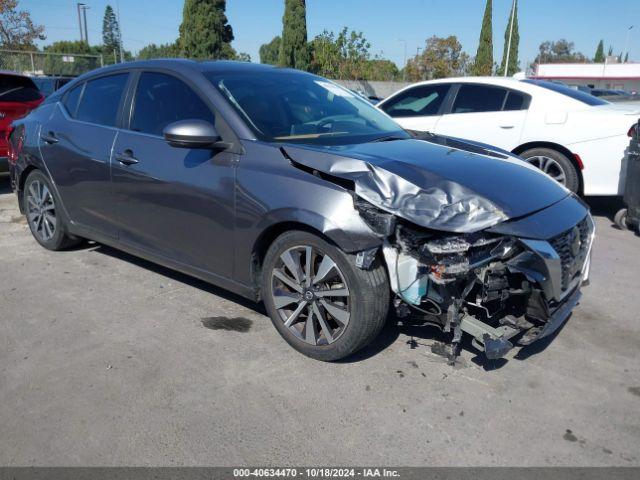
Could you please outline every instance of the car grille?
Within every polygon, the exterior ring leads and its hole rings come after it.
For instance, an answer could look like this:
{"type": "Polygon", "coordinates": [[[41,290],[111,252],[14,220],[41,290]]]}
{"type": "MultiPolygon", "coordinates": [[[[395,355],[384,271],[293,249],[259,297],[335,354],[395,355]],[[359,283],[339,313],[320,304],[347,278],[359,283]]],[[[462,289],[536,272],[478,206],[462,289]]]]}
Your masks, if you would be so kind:
{"type": "Polygon", "coordinates": [[[573,281],[581,272],[585,262],[588,252],[591,230],[587,215],[581,222],[571,229],[557,236],[549,241],[558,254],[561,260],[562,271],[561,286],[562,290],[566,291],[573,281]]]}

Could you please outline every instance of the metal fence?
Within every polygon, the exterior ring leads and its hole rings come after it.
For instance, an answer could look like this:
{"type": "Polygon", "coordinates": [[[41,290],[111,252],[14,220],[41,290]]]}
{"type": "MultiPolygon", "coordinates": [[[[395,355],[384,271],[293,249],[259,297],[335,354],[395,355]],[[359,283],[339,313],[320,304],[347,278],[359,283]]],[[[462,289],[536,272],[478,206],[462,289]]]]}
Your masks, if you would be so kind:
{"type": "Polygon", "coordinates": [[[66,76],[76,76],[100,67],[104,64],[102,55],[76,54],[68,54],[44,52],[30,51],[8,50],[0,49],[0,70],[9,70],[29,75],[66,76]]]}

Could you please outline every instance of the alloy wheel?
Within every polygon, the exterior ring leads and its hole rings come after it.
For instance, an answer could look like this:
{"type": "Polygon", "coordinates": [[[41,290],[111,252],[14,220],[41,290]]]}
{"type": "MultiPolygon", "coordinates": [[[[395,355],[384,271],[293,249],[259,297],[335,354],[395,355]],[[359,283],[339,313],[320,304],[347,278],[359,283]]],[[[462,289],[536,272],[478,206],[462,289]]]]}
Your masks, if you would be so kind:
{"type": "Polygon", "coordinates": [[[282,322],[297,337],[310,345],[326,345],[335,342],[344,332],[350,320],[350,293],[343,274],[332,258],[315,247],[305,245],[289,248],[281,254],[271,274],[271,293],[273,303],[282,322]]]}
{"type": "Polygon", "coordinates": [[[550,157],[538,155],[539,156],[533,156],[525,159],[527,162],[539,169],[561,184],[566,185],[567,180],[565,172],[561,165],[554,159],[550,157]]]}
{"type": "Polygon", "coordinates": [[[33,232],[41,241],[46,242],[50,240],[54,235],[56,230],[57,222],[54,199],[46,184],[39,180],[35,180],[29,184],[27,196],[27,218],[33,232]]]}

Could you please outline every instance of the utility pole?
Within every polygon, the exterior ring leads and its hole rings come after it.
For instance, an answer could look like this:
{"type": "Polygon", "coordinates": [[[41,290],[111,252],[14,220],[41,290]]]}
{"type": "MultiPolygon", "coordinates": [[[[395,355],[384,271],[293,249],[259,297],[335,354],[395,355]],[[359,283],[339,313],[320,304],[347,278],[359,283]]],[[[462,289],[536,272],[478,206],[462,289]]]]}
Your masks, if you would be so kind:
{"type": "Polygon", "coordinates": [[[78,20],[80,35],[80,41],[83,42],[84,40],[82,22],[81,11],[81,7],[85,5],[82,3],[77,3],[77,10],[78,20]]]}
{"type": "Polygon", "coordinates": [[[83,11],[84,31],[85,42],[89,45],[88,32],[87,25],[86,10],[90,8],[90,7],[84,4],[83,3],[81,7],[83,11]]]}
{"type": "Polygon", "coordinates": [[[407,56],[407,41],[404,39],[398,39],[399,42],[403,42],[404,44],[404,57],[403,76],[403,81],[406,81],[406,76],[407,56]]]}
{"type": "Polygon", "coordinates": [[[116,0],[117,15],[118,27],[119,39],[118,37],[119,49],[120,59],[120,63],[124,62],[123,52],[122,37],[122,26],[120,18],[120,11],[119,0],[116,0]]]}
{"type": "Polygon", "coordinates": [[[504,77],[508,77],[509,60],[511,48],[513,28],[516,3],[516,0],[513,0],[512,4],[511,17],[509,36],[507,47],[507,51],[505,59],[504,73],[504,77]]]}
{"type": "MultiPolygon", "coordinates": [[[[634,25],[632,25],[628,27],[626,36],[625,47],[625,51],[628,56],[629,50],[629,43],[631,31],[634,27],[634,25]]],[[[622,60],[624,63],[624,56],[622,60]]]]}

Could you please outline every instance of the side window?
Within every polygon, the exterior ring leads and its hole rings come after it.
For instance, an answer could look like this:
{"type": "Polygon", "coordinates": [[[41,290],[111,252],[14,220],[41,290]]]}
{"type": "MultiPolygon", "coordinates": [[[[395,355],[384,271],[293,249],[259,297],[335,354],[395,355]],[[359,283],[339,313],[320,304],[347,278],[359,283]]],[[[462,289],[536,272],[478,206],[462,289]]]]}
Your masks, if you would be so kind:
{"type": "Polygon", "coordinates": [[[83,121],[108,126],[116,126],[117,122],[117,115],[123,93],[127,82],[128,74],[124,73],[100,78],[88,81],[85,86],[81,100],[77,110],[76,118],[83,121]]]}
{"type": "Polygon", "coordinates": [[[82,84],[77,86],[65,94],[62,99],[62,103],[71,117],[76,119],[76,115],[78,106],[84,84],[82,84]]]}
{"type": "Polygon", "coordinates": [[[164,128],[171,123],[181,120],[196,119],[203,120],[215,125],[215,116],[209,108],[187,84],[172,76],[160,73],[146,72],[141,74],[137,87],[135,96],[133,114],[131,121],[131,130],[154,135],[161,136],[164,128]]]}
{"type": "Polygon", "coordinates": [[[524,110],[528,109],[530,102],[530,98],[528,95],[518,92],[510,90],[507,95],[507,97],[503,109],[505,111],[524,110]]]}
{"type": "Polygon", "coordinates": [[[467,113],[490,112],[501,111],[507,92],[505,89],[497,87],[469,84],[461,84],[452,108],[451,113],[457,114],[462,113],[467,113]]]}
{"type": "Polygon", "coordinates": [[[388,114],[393,117],[428,116],[437,114],[450,88],[450,84],[436,84],[438,85],[419,86],[408,90],[402,93],[382,106],[382,109],[388,114]]]}

